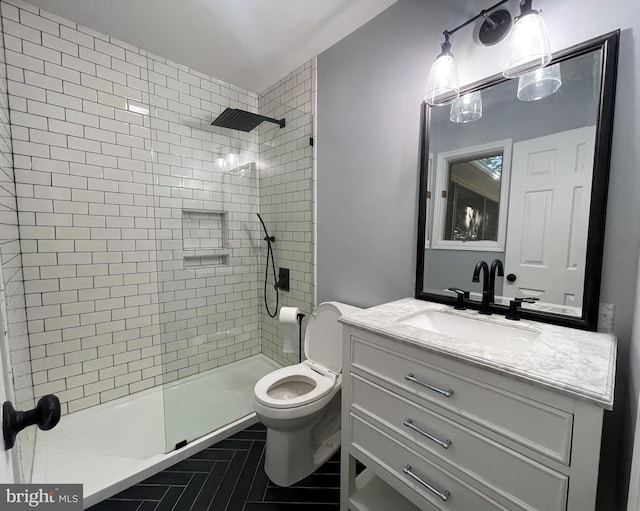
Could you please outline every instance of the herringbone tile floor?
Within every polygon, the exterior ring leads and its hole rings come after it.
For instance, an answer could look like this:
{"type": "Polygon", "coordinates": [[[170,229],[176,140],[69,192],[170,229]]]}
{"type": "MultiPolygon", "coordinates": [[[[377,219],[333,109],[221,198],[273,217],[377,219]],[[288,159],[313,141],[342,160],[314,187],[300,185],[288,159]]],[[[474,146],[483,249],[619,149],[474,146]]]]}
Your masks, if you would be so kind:
{"type": "Polygon", "coordinates": [[[316,472],[292,487],[280,488],[270,482],[263,469],[266,431],[259,423],[209,448],[90,508],[89,511],[266,511],[304,509],[316,511],[339,509],[339,452],[316,472]]]}

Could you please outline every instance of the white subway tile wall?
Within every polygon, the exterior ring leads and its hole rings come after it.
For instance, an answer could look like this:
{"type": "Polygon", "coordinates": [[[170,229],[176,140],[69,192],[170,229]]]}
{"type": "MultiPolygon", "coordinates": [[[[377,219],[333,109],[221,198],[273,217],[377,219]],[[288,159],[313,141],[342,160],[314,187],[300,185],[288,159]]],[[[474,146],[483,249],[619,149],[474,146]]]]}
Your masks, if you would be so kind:
{"type": "MultiPolygon", "coordinates": [[[[65,414],[262,352],[282,362],[277,326],[263,327],[269,340],[261,344],[262,278],[260,226],[255,215],[262,198],[266,201],[263,210],[282,233],[279,265],[292,267],[292,297],[308,310],[311,302],[311,165],[302,141],[292,138],[307,129],[302,117],[293,135],[282,136],[268,157],[265,177],[255,169],[265,133],[244,133],[208,126],[226,106],[258,112],[258,96],[219,81],[16,0],[3,0],[9,103],[11,108],[15,173],[30,344],[23,346],[26,400],[54,391],[61,399],[65,414]],[[199,264],[185,266],[183,210],[226,212],[228,256],[216,267],[205,256],[199,264]],[[233,149],[244,166],[224,173],[216,161],[233,149]]],[[[309,72],[306,65],[275,89],[267,110],[276,108],[277,98],[290,96],[304,112],[307,83],[291,87],[285,83],[309,72]]]]}
{"type": "MultiPolygon", "coordinates": [[[[260,130],[261,155],[259,179],[260,211],[270,232],[277,239],[273,245],[276,266],[290,269],[290,292],[280,291],[280,305],[298,307],[306,316],[303,322],[303,336],[308,318],[314,307],[313,258],[313,192],[312,188],[313,146],[309,143],[312,136],[312,104],[314,61],[308,61],[259,95],[260,113],[273,118],[286,118],[287,124],[284,130],[273,124],[264,124],[260,130]]],[[[282,354],[283,332],[277,318],[271,318],[262,306],[262,349],[265,354],[280,363],[287,365],[297,363],[299,359],[293,354],[282,354]]],[[[272,310],[275,305],[273,286],[269,285],[268,299],[272,310]]],[[[262,255],[266,254],[263,246],[262,255]]]]}

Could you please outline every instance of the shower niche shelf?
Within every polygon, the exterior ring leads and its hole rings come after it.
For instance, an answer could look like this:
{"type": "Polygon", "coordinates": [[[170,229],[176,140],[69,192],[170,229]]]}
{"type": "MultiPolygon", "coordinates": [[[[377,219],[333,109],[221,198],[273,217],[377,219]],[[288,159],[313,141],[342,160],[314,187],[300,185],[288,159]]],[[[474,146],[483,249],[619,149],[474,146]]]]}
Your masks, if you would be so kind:
{"type": "Polygon", "coordinates": [[[212,267],[228,266],[230,253],[228,238],[228,217],[227,212],[206,210],[182,209],[182,231],[184,267],[189,268],[212,267]]]}

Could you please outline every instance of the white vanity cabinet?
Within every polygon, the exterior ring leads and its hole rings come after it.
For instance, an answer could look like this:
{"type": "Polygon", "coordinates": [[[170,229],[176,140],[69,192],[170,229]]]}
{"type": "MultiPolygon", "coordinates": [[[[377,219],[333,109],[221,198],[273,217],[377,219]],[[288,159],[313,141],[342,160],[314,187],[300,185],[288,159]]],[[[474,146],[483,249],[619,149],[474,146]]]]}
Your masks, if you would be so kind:
{"type": "Polygon", "coordinates": [[[344,336],[342,404],[342,451],[341,510],[367,511],[436,510],[465,511],[592,511],[595,506],[603,407],[587,400],[551,390],[531,380],[506,375],[420,345],[353,324],[347,317],[343,328],[344,336]],[[360,461],[368,468],[356,478],[355,461],[360,461]]]}

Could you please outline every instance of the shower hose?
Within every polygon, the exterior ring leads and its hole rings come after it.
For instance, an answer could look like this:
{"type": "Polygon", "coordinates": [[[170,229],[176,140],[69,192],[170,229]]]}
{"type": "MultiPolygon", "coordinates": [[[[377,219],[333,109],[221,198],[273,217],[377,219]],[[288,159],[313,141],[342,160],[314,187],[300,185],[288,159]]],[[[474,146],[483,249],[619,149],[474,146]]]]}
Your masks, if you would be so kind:
{"type": "Polygon", "coordinates": [[[260,214],[257,214],[265,233],[265,239],[267,242],[267,256],[265,266],[264,291],[264,301],[267,312],[270,317],[274,319],[277,314],[279,302],[278,282],[276,274],[272,245],[271,244],[276,238],[269,236],[266,226],[260,214]],[[274,287],[276,294],[276,306],[274,312],[272,313],[269,307],[267,296],[267,286],[269,263],[269,257],[271,260],[271,264],[273,272],[274,282],[275,282],[274,287]]]}

